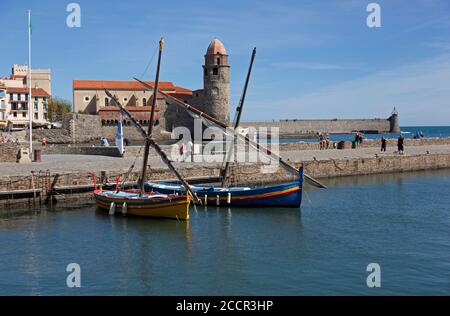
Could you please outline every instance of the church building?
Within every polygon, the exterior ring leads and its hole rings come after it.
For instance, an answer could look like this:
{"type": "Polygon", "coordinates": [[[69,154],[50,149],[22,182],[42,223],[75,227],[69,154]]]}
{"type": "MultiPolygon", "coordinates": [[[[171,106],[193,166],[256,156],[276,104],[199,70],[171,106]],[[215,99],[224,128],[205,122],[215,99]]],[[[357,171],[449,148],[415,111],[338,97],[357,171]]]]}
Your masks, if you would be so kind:
{"type": "MultiPolygon", "coordinates": [[[[140,83],[136,81],[89,80],[73,80],[73,112],[80,113],[99,115],[103,125],[116,125],[119,117],[118,107],[114,103],[103,91],[106,87],[129,111],[135,119],[144,125],[148,124],[151,110],[151,91],[146,91],[140,83]]],[[[224,46],[218,39],[214,39],[209,45],[204,56],[203,75],[203,89],[192,90],[174,85],[172,82],[159,82],[159,89],[175,97],[228,124],[230,117],[230,67],[228,63],[228,55],[224,46]]],[[[155,111],[155,121],[160,133],[170,133],[176,126],[185,126],[192,129],[193,119],[188,115],[187,111],[175,105],[169,100],[165,99],[162,95],[158,95],[155,111]]],[[[130,124],[124,117],[124,124],[130,124]]],[[[154,81],[147,84],[154,85],[154,81]]]]}

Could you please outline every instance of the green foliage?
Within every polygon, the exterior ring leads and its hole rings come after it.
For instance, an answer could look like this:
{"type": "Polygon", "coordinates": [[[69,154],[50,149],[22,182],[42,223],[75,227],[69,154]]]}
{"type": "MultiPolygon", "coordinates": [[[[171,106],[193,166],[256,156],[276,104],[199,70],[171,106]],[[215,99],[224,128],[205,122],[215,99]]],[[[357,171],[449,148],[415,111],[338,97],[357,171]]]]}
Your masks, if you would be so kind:
{"type": "Polygon", "coordinates": [[[51,122],[63,121],[62,120],[64,115],[69,112],[71,111],[72,106],[70,101],[61,98],[55,97],[53,97],[49,99],[48,104],[48,117],[51,122]]]}

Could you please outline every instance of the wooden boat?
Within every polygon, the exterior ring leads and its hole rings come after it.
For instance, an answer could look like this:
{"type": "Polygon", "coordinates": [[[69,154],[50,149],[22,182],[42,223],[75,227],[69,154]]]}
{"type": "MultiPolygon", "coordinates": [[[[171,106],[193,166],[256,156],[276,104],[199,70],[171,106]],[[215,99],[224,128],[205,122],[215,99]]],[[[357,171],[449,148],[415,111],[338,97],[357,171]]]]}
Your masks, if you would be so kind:
{"type": "Polygon", "coordinates": [[[153,193],[141,195],[136,191],[106,191],[96,190],[94,193],[97,206],[102,209],[112,212],[112,213],[120,211],[123,215],[130,215],[161,218],[168,218],[182,220],[189,220],[189,210],[190,198],[188,195],[162,194],[153,194],[153,193]]]}
{"type": "MultiPolygon", "coordinates": [[[[185,220],[189,220],[189,206],[191,199],[190,194],[197,202],[198,198],[189,186],[189,185],[176,170],[166,155],[152,137],[154,118],[158,87],[161,56],[163,45],[163,38],[159,43],[159,51],[157,69],[152,101],[152,106],[149,123],[148,133],[143,128],[120,103],[121,102],[106,89],[105,92],[116,104],[120,108],[120,112],[126,115],[131,122],[138,130],[145,140],[145,144],[143,158],[143,163],[139,185],[139,190],[121,190],[119,184],[119,177],[116,178],[116,186],[115,190],[108,191],[96,190],[96,178],[94,173],[94,197],[99,208],[109,210],[109,214],[113,215],[116,210],[120,210],[124,215],[133,215],[149,217],[158,217],[185,220]],[[184,186],[187,193],[182,195],[169,194],[168,195],[150,192],[146,194],[144,180],[146,173],[147,163],[150,146],[152,146],[161,158],[184,186]]],[[[123,141],[123,135],[121,132],[117,134],[122,138],[117,140],[123,141]]],[[[129,175],[134,166],[134,162],[127,173],[129,175]]]]}
{"type": "MultiPolygon", "coordinates": [[[[303,174],[303,166],[299,172],[299,180],[294,182],[282,184],[266,186],[246,187],[238,187],[232,186],[228,187],[218,186],[199,185],[195,186],[191,185],[191,188],[205,205],[230,206],[263,207],[269,206],[278,207],[300,207],[302,198],[303,174]]],[[[185,188],[179,184],[160,181],[156,182],[146,181],[146,190],[154,192],[155,191],[164,194],[185,194],[185,188]]]]}
{"type": "MultiPolygon", "coordinates": [[[[249,139],[248,136],[242,136],[235,132],[234,136],[243,139],[248,145],[252,146],[258,150],[265,152],[267,156],[279,162],[281,166],[293,175],[298,176],[298,180],[294,182],[269,186],[247,187],[235,187],[226,185],[228,178],[228,170],[230,163],[230,157],[232,146],[227,153],[222,167],[220,176],[222,180],[222,186],[217,186],[199,185],[190,187],[204,204],[211,204],[221,206],[234,206],[261,207],[266,206],[289,207],[300,207],[302,196],[303,180],[304,178],[314,185],[321,187],[326,187],[316,180],[304,174],[302,167],[298,170],[286,162],[280,157],[274,153],[249,139]]],[[[228,134],[228,127],[225,123],[221,122],[196,108],[178,99],[159,90],[161,94],[189,112],[197,116],[208,123],[207,125],[213,125],[223,130],[228,134]]],[[[155,191],[167,194],[175,193],[182,194],[186,192],[184,187],[176,183],[158,182],[146,181],[145,188],[148,191],[155,191]]],[[[243,93],[236,111],[236,116],[233,125],[235,131],[238,129],[252,67],[256,52],[254,48],[252,55],[249,68],[245,82],[243,93]]],[[[133,78],[150,90],[152,87],[137,78],[133,78]]]]}

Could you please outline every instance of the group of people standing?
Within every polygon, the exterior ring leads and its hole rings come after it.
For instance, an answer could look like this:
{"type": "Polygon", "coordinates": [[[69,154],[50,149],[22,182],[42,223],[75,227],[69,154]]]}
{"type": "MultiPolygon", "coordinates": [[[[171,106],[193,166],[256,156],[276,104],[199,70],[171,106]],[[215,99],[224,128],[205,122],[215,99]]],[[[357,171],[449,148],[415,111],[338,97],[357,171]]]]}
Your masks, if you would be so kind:
{"type": "MultiPolygon", "coordinates": [[[[404,153],[404,138],[402,134],[401,133],[397,140],[397,147],[399,155],[404,153]]],[[[381,142],[381,150],[382,152],[386,152],[387,143],[387,139],[383,136],[382,135],[381,142]]]]}
{"type": "Polygon", "coordinates": [[[320,150],[327,149],[329,148],[331,143],[330,138],[328,133],[319,133],[319,146],[320,150]]]}

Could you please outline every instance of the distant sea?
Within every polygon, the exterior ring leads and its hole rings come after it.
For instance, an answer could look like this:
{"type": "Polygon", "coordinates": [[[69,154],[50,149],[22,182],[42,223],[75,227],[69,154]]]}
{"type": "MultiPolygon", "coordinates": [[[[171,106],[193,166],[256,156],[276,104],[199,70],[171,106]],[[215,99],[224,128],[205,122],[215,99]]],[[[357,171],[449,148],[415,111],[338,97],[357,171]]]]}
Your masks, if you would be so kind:
{"type": "MultiPolygon", "coordinates": [[[[417,132],[422,132],[424,136],[428,138],[435,137],[450,137],[450,126],[405,126],[401,128],[401,132],[405,138],[413,138],[417,132]]],[[[347,133],[345,134],[334,134],[330,135],[330,139],[335,142],[344,140],[345,141],[349,141],[354,139],[354,133],[347,133]]],[[[365,139],[377,139],[383,136],[386,138],[398,138],[400,134],[394,133],[389,133],[385,134],[364,134],[365,139]]],[[[297,142],[301,141],[310,142],[317,141],[317,138],[306,139],[296,138],[285,138],[280,139],[280,143],[286,143],[297,142]]]]}

